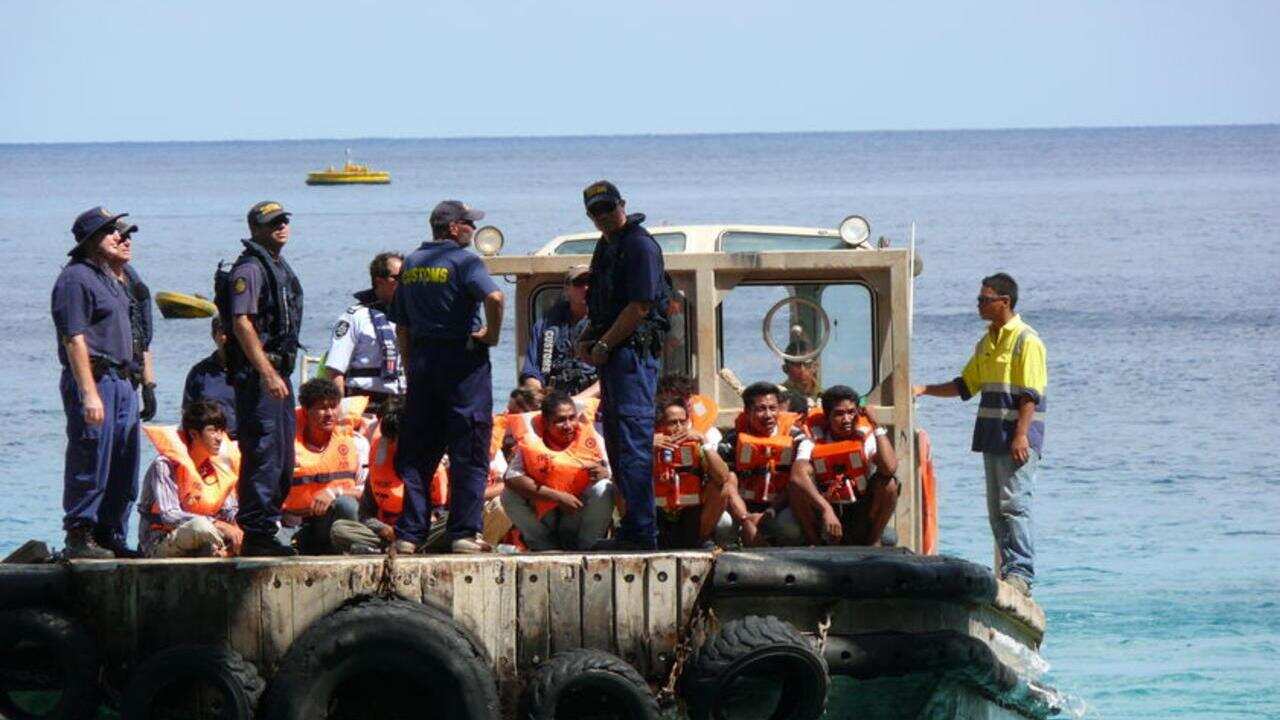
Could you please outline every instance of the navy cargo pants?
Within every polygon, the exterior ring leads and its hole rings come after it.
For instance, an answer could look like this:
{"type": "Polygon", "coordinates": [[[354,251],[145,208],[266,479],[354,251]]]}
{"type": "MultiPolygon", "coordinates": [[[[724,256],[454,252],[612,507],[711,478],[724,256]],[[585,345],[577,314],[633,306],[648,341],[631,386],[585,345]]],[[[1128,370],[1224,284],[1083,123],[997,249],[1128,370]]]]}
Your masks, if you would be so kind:
{"type": "Polygon", "coordinates": [[[656,387],[660,360],[648,352],[641,352],[630,346],[614,349],[600,373],[602,399],[603,433],[615,483],[626,504],[619,532],[619,538],[645,549],[656,549],[657,531],[655,501],[652,477],[656,387]]]}
{"type": "Polygon", "coordinates": [[[396,525],[397,538],[421,546],[426,539],[430,524],[428,483],[446,451],[450,458],[447,539],[471,538],[481,533],[485,488],[487,483],[493,407],[489,348],[465,339],[415,339],[409,358],[405,415],[394,465],[404,484],[403,511],[396,525]]]}
{"type": "Polygon", "coordinates": [[[101,425],[90,426],[85,421],[78,387],[70,371],[64,368],[61,375],[60,387],[66,420],[67,444],[64,469],[63,526],[65,530],[88,527],[101,544],[124,546],[130,517],[136,497],[139,466],[139,414],[137,394],[131,382],[112,372],[105,373],[96,383],[104,409],[104,419],[101,425]]]}
{"type": "Polygon", "coordinates": [[[236,522],[247,534],[269,537],[278,533],[282,504],[291,484],[295,460],[296,419],[293,388],[289,377],[283,378],[290,392],[282,399],[272,398],[262,386],[260,375],[251,371],[246,378],[237,382],[234,389],[241,464],[237,490],[239,505],[236,522]]]}

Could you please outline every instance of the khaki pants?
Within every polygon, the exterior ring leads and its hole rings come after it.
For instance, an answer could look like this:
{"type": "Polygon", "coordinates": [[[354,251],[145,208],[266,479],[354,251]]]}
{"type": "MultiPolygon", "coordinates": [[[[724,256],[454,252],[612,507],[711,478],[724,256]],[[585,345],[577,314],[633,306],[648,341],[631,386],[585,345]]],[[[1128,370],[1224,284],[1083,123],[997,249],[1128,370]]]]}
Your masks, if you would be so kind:
{"type": "Polygon", "coordinates": [[[147,557],[158,558],[195,557],[211,557],[219,550],[225,548],[225,542],[220,532],[210,518],[201,516],[188,520],[170,532],[165,537],[154,544],[147,553],[147,557]]]}
{"type": "MultiPolygon", "coordinates": [[[[348,554],[352,546],[361,544],[384,550],[386,544],[380,537],[361,522],[343,519],[338,519],[333,522],[330,532],[330,540],[335,551],[342,554],[348,554]]],[[[499,497],[485,502],[483,517],[483,535],[486,541],[495,544],[511,529],[512,523],[503,510],[499,497]]],[[[450,543],[446,542],[447,514],[432,520],[427,539],[420,551],[435,552],[446,552],[450,543]]]]}

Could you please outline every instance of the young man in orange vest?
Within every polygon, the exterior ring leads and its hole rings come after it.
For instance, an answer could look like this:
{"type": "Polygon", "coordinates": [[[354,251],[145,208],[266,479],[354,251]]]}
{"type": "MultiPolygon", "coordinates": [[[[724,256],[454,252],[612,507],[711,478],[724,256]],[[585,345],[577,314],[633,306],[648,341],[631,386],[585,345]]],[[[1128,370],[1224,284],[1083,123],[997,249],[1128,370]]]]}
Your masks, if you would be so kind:
{"type": "Polygon", "coordinates": [[[810,545],[831,544],[878,546],[885,528],[893,513],[898,496],[898,484],[895,478],[897,460],[887,432],[876,425],[860,406],[858,394],[846,385],[836,385],[821,394],[821,414],[811,414],[807,423],[815,442],[810,461],[803,470],[793,470],[789,487],[790,506],[810,545]]]}
{"type": "Polygon", "coordinates": [[[340,407],[342,396],[335,383],[327,379],[317,378],[305,382],[299,390],[300,409],[298,413],[294,452],[295,462],[291,486],[283,504],[283,524],[287,527],[299,527],[294,539],[300,553],[324,554],[334,552],[330,540],[332,524],[339,519],[356,520],[358,516],[358,497],[365,483],[368,467],[369,443],[353,425],[351,418],[341,417],[340,407]]]}
{"type": "Polygon", "coordinates": [[[227,439],[227,419],[220,406],[210,399],[192,402],[184,408],[181,429],[170,426],[147,426],[143,429],[160,454],[145,473],[139,509],[142,520],[139,529],[139,550],[146,558],[238,556],[244,533],[234,522],[238,506],[235,490],[239,469],[239,453],[234,443],[227,439]]]}
{"type": "Polygon", "coordinates": [[[687,398],[676,394],[659,395],[655,441],[654,488],[658,519],[659,546],[666,549],[693,548],[708,545],[730,546],[737,535],[736,529],[749,514],[745,503],[738,492],[737,480],[718,453],[719,431],[714,428],[715,438],[709,440],[694,428],[687,398]]]}
{"type": "Polygon", "coordinates": [[[582,415],[570,396],[554,389],[543,400],[539,415],[534,418],[531,431],[521,435],[505,475],[505,486],[501,505],[530,550],[588,550],[604,537],[612,521],[615,492],[603,440],[590,421],[582,415]]]}
{"type": "Polygon", "coordinates": [[[757,382],[747,387],[742,394],[743,410],[736,420],[734,428],[726,432],[719,448],[721,457],[734,471],[738,484],[738,489],[750,512],[741,522],[743,544],[748,545],[767,543],[781,546],[802,545],[805,537],[789,505],[787,489],[792,473],[806,472],[814,444],[806,433],[800,415],[782,410],[779,386],[773,383],[757,382]]]}

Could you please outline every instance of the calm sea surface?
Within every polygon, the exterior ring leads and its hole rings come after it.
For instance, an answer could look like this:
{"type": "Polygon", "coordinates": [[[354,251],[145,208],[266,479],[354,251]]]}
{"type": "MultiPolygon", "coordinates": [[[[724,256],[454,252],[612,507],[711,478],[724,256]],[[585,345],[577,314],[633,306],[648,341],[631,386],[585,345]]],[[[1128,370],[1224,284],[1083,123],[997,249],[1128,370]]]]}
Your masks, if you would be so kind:
{"type": "MultiPolygon", "coordinates": [[[[1040,581],[1035,594],[1048,613],[1049,682],[1081,699],[1090,718],[1272,718],[1280,716],[1280,277],[1280,127],[1267,127],[605,138],[0,146],[0,307],[5,308],[0,383],[9,429],[0,442],[0,555],[31,537],[59,543],[63,424],[48,293],[71,244],[70,225],[76,213],[97,203],[132,215],[139,226],[134,262],[154,289],[207,293],[216,262],[235,257],[250,203],[277,198],[295,213],[288,255],[308,291],[304,342],[322,350],[331,322],[367,280],[366,261],[379,249],[409,250],[425,237],[427,211],[439,199],[455,196],[483,209],[507,234],[509,252],[529,252],[556,234],[588,229],[578,198],[584,183],[610,177],[652,224],[739,222],[831,227],[855,211],[900,245],[914,219],[926,270],[917,282],[914,377],[936,382],[955,377],[983,328],[972,302],[981,277],[998,269],[1010,271],[1024,288],[1019,308],[1048,345],[1050,374],[1048,438],[1035,500],[1040,581]],[[308,188],[305,172],[338,160],[347,145],[362,159],[394,173],[394,185],[369,188],[308,188]]],[[[932,432],[941,476],[942,551],[987,564],[991,557],[979,458],[968,451],[974,405],[928,398],[919,404],[921,422],[932,432]]],[[[190,365],[209,351],[206,321],[159,321],[155,342],[162,422],[176,422],[182,379],[190,365]]],[[[495,359],[499,394],[512,383],[514,355],[509,327],[495,359]]]]}

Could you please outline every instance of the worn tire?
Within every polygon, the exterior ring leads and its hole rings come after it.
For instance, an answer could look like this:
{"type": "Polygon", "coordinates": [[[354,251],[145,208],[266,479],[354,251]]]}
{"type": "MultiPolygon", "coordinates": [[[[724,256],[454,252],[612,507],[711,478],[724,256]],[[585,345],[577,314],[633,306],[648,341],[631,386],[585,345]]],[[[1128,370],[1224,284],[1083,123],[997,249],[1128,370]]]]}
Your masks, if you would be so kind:
{"type": "Polygon", "coordinates": [[[40,608],[25,608],[0,612],[0,716],[14,720],[73,720],[93,717],[98,709],[100,694],[98,681],[100,668],[96,647],[91,635],[78,624],[59,612],[40,608]],[[56,703],[42,713],[36,714],[16,703],[10,693],[16,684],[21,687],[55,690],[61,688],[61,694],[56,703]]]}
{"type": "Polygon", "coordinates": [[[660,713],[657,701],[645,680],[638,671],[621,658],[605,651],[590,649],[578,649],[558,653],[538,667],[526,688],[520,715],[525,720],[567,720],[584,716],[617,718],[621,720],[658,720],[660,713]],[[608,711],[610,715],[602,715],[600,711],[608,711]]]}
{"type": "MultiPolygon", "coordinates": [[[[746,616],[728,622],[702,645],[681,678],[681,692],[692,720],[728,720],[735,716],[729,709],[738,696],[749,694],[751,690],[766,690],[758,686],[775,678],[780,681],[771,720],[813,720],[824,714],[829,684],[829,674],[826,662],[815,650],[810,642],[791,625],[773,616],[746,616]],[[744,677],[765,679],[745,688],[732,686],[744,677]]],[[[758,708],[767,693],[759,692],[742,700],[758,708]]]]}
{"type": "Polygon", "coordinates": [[[121,704],[121,714],[124,720],[145,720],[151,717],[157,702],[165,699],[165,692],[175,684],[193,687],[196,682],[210,687],[217,693],[216,716],[220,720],[249,720],[264,689],[265,683],[254,666],[246,661],[237,652],[212,646],[186,645],[170,648],[157,652],[137,666],[125,690],[121,704]]]}
{"type": "Polygon", "coordinates": [[[475,637],[452,618],[436,608],[409,601],[372,599],[340,608],[309,627],[289,648],[263,699],[262,710],[267,720],[311,720],[323,718],[400,716],[415,707],[419,713],[428,706],[434,717],[456,720],[496,720],[500,712],[497,690],[487,653],[475,637]]]}

